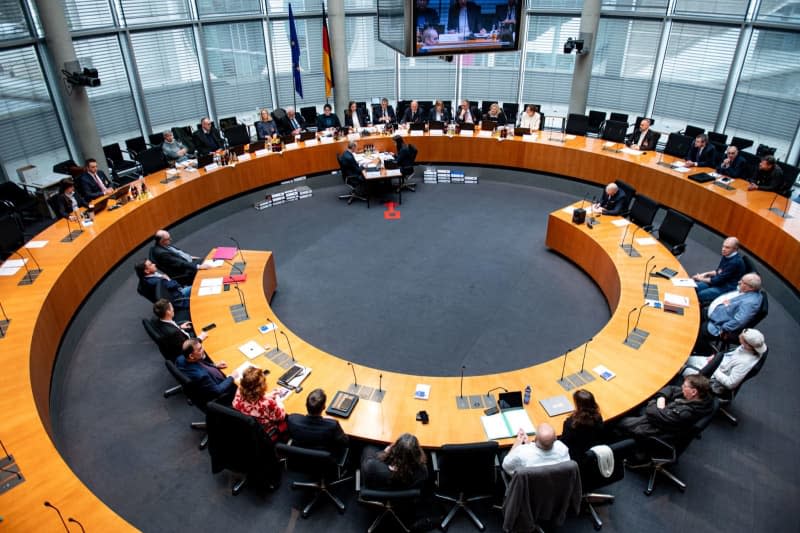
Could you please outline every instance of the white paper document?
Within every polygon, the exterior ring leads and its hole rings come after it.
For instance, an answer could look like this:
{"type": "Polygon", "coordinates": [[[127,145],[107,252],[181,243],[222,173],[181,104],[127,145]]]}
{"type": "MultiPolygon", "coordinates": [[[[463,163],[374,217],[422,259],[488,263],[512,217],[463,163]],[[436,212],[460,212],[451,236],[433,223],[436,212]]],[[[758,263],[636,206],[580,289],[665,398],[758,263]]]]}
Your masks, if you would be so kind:
{"type": "Polygon", "coordinates": [[[696,288],[697,286],[696,282],[690,278],[677,278],[673,277],[671,280],[674,286],[681,287],[687,287],[696,288]]]}
{"type": "Polygon", "coordinates": [[[500,413],[490,416],[481,416],[481,422],[489,440],[493,440],[505,438],[508,438],[510,431],[502,414],[500,413]]]}
{"type": "Polygon", "coordinates": [[[223,283],[223,277],[216,277],[212,278],[207,278],[200,281],[200,287],[204,287],[221,286],[223,283]]]}
{"type": "Polygon", "coordinates": [[[198,296],[205,296],[219,294],[222,292],[222,285],[217,285],[213,286],[200,287],[198,290],[198,296]]]}
{"type": "Polygon", "coordinates": [[[535,434],[535,429],[533,424],[525,409],[511,409],[503,412],[511,429],[514,434],[521,428],[523,429],[526,434],[535,434]]]}
{"type": "Polygon", "coordinates": [[[15,267],[17,268],[21,267],[28,262],[27,258],[23,259],[8,259],[2,264],[2,268],[11,268],[15,267]]]}
{"type": "Polygon", "coordinates": [[[238,348],[244,355],[250,359],[254,358],[265,353],[265,349],[256,342],[251,340],[238,348]]]}
{"type": "Polygon", "coordinates": [[[483,138],[491,138],[493,134],[494,133],[490,130],[482,130],[478,133],[478,137],[483,138]]]}
{"type": "Polygon", "coordinates": [[[626,147],[621,149],[622,153],[628,154],[631,155],[640,155],[644,152],[637,150],[632,149],[630,148],[626,147]]]}
{"type": "Polygon", "coordinates": [[[29,241],[25,246],[25,248],[33,249],[34,248],[43,248],[49,241],[45,240],[41,240],[35,241],[36,240],[32,241],[29,241]]]}
{"type": "Polygon", "coordinates": [[[537,140],[538,136],[537,134],[527,134],[523,135],[523,141],[526,142],[534,142],[537,140]]]}
{"type": "Polygon", "coordinates": [[[624,227],[630,224],[630,223],[631,222],[626,219],[617,219],[619,220],[614,220],[613,219],[612,224],[617,227],[624,227]]]}
{"type": "Polygon", "coordinates": [[[473,137],[474,132],[472,131],[474,130],[463,130],[458,134],[461,136],[469,137],[473,137]]]}
{"type": "Polygon", "coordinates": [[[636,243],[642,246],[655,245],[658,241],[655,239],[651,237],[643,237],[639,238],[636,238],[636,243]]]}
{"type": "Polygon", "coordinates": [[[679,295],[665,292],[663,300],[665,304],[673,305],[680,307],[689,307],[689,298],[686,296],[679,295]]]}
{"type": "Polygon", "coordinates": [[[20,269],[22,267],[0,267],[0,276],[12,276],[17,273],[20,269]]]}

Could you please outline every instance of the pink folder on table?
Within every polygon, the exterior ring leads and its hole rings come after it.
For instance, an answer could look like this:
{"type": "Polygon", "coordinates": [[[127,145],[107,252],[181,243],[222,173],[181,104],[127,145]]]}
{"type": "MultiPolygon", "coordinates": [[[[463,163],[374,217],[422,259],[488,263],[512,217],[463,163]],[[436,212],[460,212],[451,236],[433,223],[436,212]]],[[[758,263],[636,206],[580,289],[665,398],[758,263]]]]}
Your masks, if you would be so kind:
{"type": "Polygon", "coordinates": [[[218,247],[215,252],[213,259],[216,260],[230,260],[234,258],[237,253],[237,247],[218,247]]]}

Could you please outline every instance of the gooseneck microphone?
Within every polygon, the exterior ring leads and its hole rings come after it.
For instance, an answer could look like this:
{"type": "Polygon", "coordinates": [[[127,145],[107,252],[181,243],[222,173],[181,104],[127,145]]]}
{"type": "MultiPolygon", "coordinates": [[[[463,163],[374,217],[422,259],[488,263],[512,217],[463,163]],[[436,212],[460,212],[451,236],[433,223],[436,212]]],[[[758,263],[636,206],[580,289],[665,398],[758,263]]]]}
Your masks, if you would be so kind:
{"type": "Polygon", "coordinates": [[[351,362],[347,362],[347,365],[350,367],[353,374],[354,380],[354,386],[358,386],[356,374],[354,366],[351,362]]]}
{"type": "Polygon", "coordinates": [[[563,382],[564,378],[565,368],[568,354],[569,350],[567,350],[566,352],[565,350],[564,358],[562,366],[562,370],[560,380],[561,381],[563,382]]]}
{"type": "Polygon", "coordinates": [[[583,209],[585,205],[586,200],[587,200],[590,193],[587,192],[584,196],[581,203],[580,208],[583,209]]]}
{"type": "Polygon", "coordinates": [[[464,377],[465,365],[462,365],[461,370],[460,389],[460,398],[463,398],[463,385],[464,377]]]}
{"type": "Polygon", "coordinates": [[[650,263],[654,258],[655,260],[655,255],[652,255],[647,261],[645,265],[645,268],[643,274],[644,275],[643,282],[643,286],[646,290],[647,283],[647,279],[648,269],[650,263]]]}
{"type": "Polygon", "coordinates": [[[628,314],[627,319],[626,330],[626,334],[624,340],[625,341],[627,340],[629,335],[630,329],[630,318],[632,314],[633,313],[639,309],[635,306],[628,314]]]}
{"type": "Polygon", "coordinates": [[[581,369],[580,372],[584,372],[584,367],[589,343],[593,341],[593,338],[591,338],[585,343],[584,347],[584,351],[581,365],[581,369]]]}
{"type": "Polygon", "coordinates": [[[38,272],[32,276],[31,271],[27,266],[27,262],[25,258],[19,252],[12,250],[11,253],[16,255],[20,257],[22,262],[22,265],[25,269],[26,273],[20,282],[20,284],[27,285],[31,285],[38,275],[38,272]]]}
{"type": "Polygon", "coordinates": [[[635,236],[638,231],[643,228],[640,226],[639,226],[632,232],[632,236],[630,242],[631,249],[633,249],[634,241],[635,236]]]}
{"type": "Polygon", "coordinates": [[[242,264],[246,267],[246,261],[243,255],[241,246],[237,239],[233,238],[235,237],[230,236],[229,239],[234,242],[237,248],[238,253],[241,259],[242,264]]]}
{"type": "Polygon", "coordinates": [[[772,209],[775,202],[779,196],[778,192],[777,194],[776,192],[775,195],[768,208],[768,210],[770,210],[772,209]]]}
{"type": "Polygon", "coordinates": [[[65,530],[65,531],[69,532],[69,528],[64,520],[63,516],[59,509],[48,501],[44,501],[44,506],[47,507],[54,509],[57,513],[62,524],[65,530]]]}
{"type": "Polygon", "coordinates": [[[496,391],[497,390],[502,390],[507,393],[508,391],[505,387],[499,386],[497,387],[495,387],[487,391],[486,396],[490,396],[492,392],[496,391]]]}
{"type": "Polygon", "coordinates": [[[633,329],[635,333],[638,329],[638,327],[642,312],[646,307],[650,307],[647,305],[642,305],[639,310],[636,321],[633,329]]]}
{"type": "Polygon", "coordinates": [[[293,362],[297,362],[294,356],[292,347],[288,337],[284,331],[279,332],[283,335],[286,340],[289,347],[291,357],[293,362]]]}
{"type": "Polygon", "coordinates": [[[68,522],[75,523],[80,527],[82,533],[85,533],[85,529],[83,525],[77,520],[72,517],[68,517],[68,522]]]}
{"type": "Polygon", "coordinates": [[[379,376],[379,385],[378,392],[382,392],[382,373],[380,373],[379,376]]]}
{"type": "Polygon", "coordinates": [[[625,240],[630,224],[626,224],[625,227],[625,228],[620,244],[620,246],[624,248],[625,242],[625,240]]]}
{"type": "Polygon", "coordinates": [[[272,328],[274,336],[275,345],[276,345],[274,349],[279,350],[278,346],[277,329],[278,329],[277,324],[274,319],[271,319],[268,315],[267,317],[268,321],[273,324],[273,328],[272,328]]]}
{"type": "Polygon", "coordinates": [[[246,306],[245,298],[243,294],[243,293],[239,287],[239,286],[238,282],[234,282],[234,286],[239,296],[240,301],[242,309],[244,312],[246,319],[250,319],[246,306]]]}

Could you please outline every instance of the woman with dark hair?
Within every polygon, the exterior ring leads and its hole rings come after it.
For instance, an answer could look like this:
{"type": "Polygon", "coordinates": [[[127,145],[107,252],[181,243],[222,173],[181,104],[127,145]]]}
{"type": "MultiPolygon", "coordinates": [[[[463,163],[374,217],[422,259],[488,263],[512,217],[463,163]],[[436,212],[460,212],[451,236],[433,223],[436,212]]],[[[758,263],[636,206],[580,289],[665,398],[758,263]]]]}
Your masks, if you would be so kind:
{"type": "Polygon", "coordinates": [[[345,127],[353,128],[355,131],[359,131],[360,129],[368,126],[370,122],[366,110],[359,108],[355,101],[349,101],[348,108],[345,112],[345,127]]]}
{"type": "Polygon", "coordinates": [[[251,366],[244,370],[239,385],[232,403],[233,408],[242,413],[256,418],[273,441],[282,440],[287,433],[286,413],[277,389],[267,392],[267,383],[263,371],[259,368],[251,366]]]}
{"type": "Polygon", "coordinates": [[[378,489],[382,488],[397,489],[410,488],[420,486],[428,478],[427,459],[415,436],[405,432],[392,444],[388,446],[382,451],[374,447],[367,447],[362,455],[361,470],[365,485],[372,489],[378,489]]]}
{"type": "Polygon", "coordinates": [[[73,221],[78,220],[77,212],[79,207],[89,207],[83,199],[75,190],[74,182],[70,179],[66,178],[59,183],[59,189],[58,193],[54,199],[50,201],[50,205],[58,216],[62,218],[68,218],[73,221]]]}
{"type": "Polygon", "coordinates": [[[578,389],[573,395],[575,410],[564,422],[560,440],[568,447],[571,459],[579,461],[588,449],[598,444],[602,444],[604,440],[604,428],[603,419],[598,406],[592,393],[583,389],[578,389]]]}

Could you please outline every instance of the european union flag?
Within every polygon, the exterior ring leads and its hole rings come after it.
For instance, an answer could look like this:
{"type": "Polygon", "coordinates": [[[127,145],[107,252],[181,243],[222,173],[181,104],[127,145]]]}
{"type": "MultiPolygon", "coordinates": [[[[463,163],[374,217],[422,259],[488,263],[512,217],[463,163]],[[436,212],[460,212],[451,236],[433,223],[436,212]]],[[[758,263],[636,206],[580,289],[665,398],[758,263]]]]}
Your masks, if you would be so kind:
{"type": "Polygon", "coordinates": [[[289,12],[290,38],[290,44],[292,56],[292,65],[294,86],[295,90],[300,97],[303,98],[303,93],[300,72],[300,48],[291,3],[288,4],[289,12]]]}

